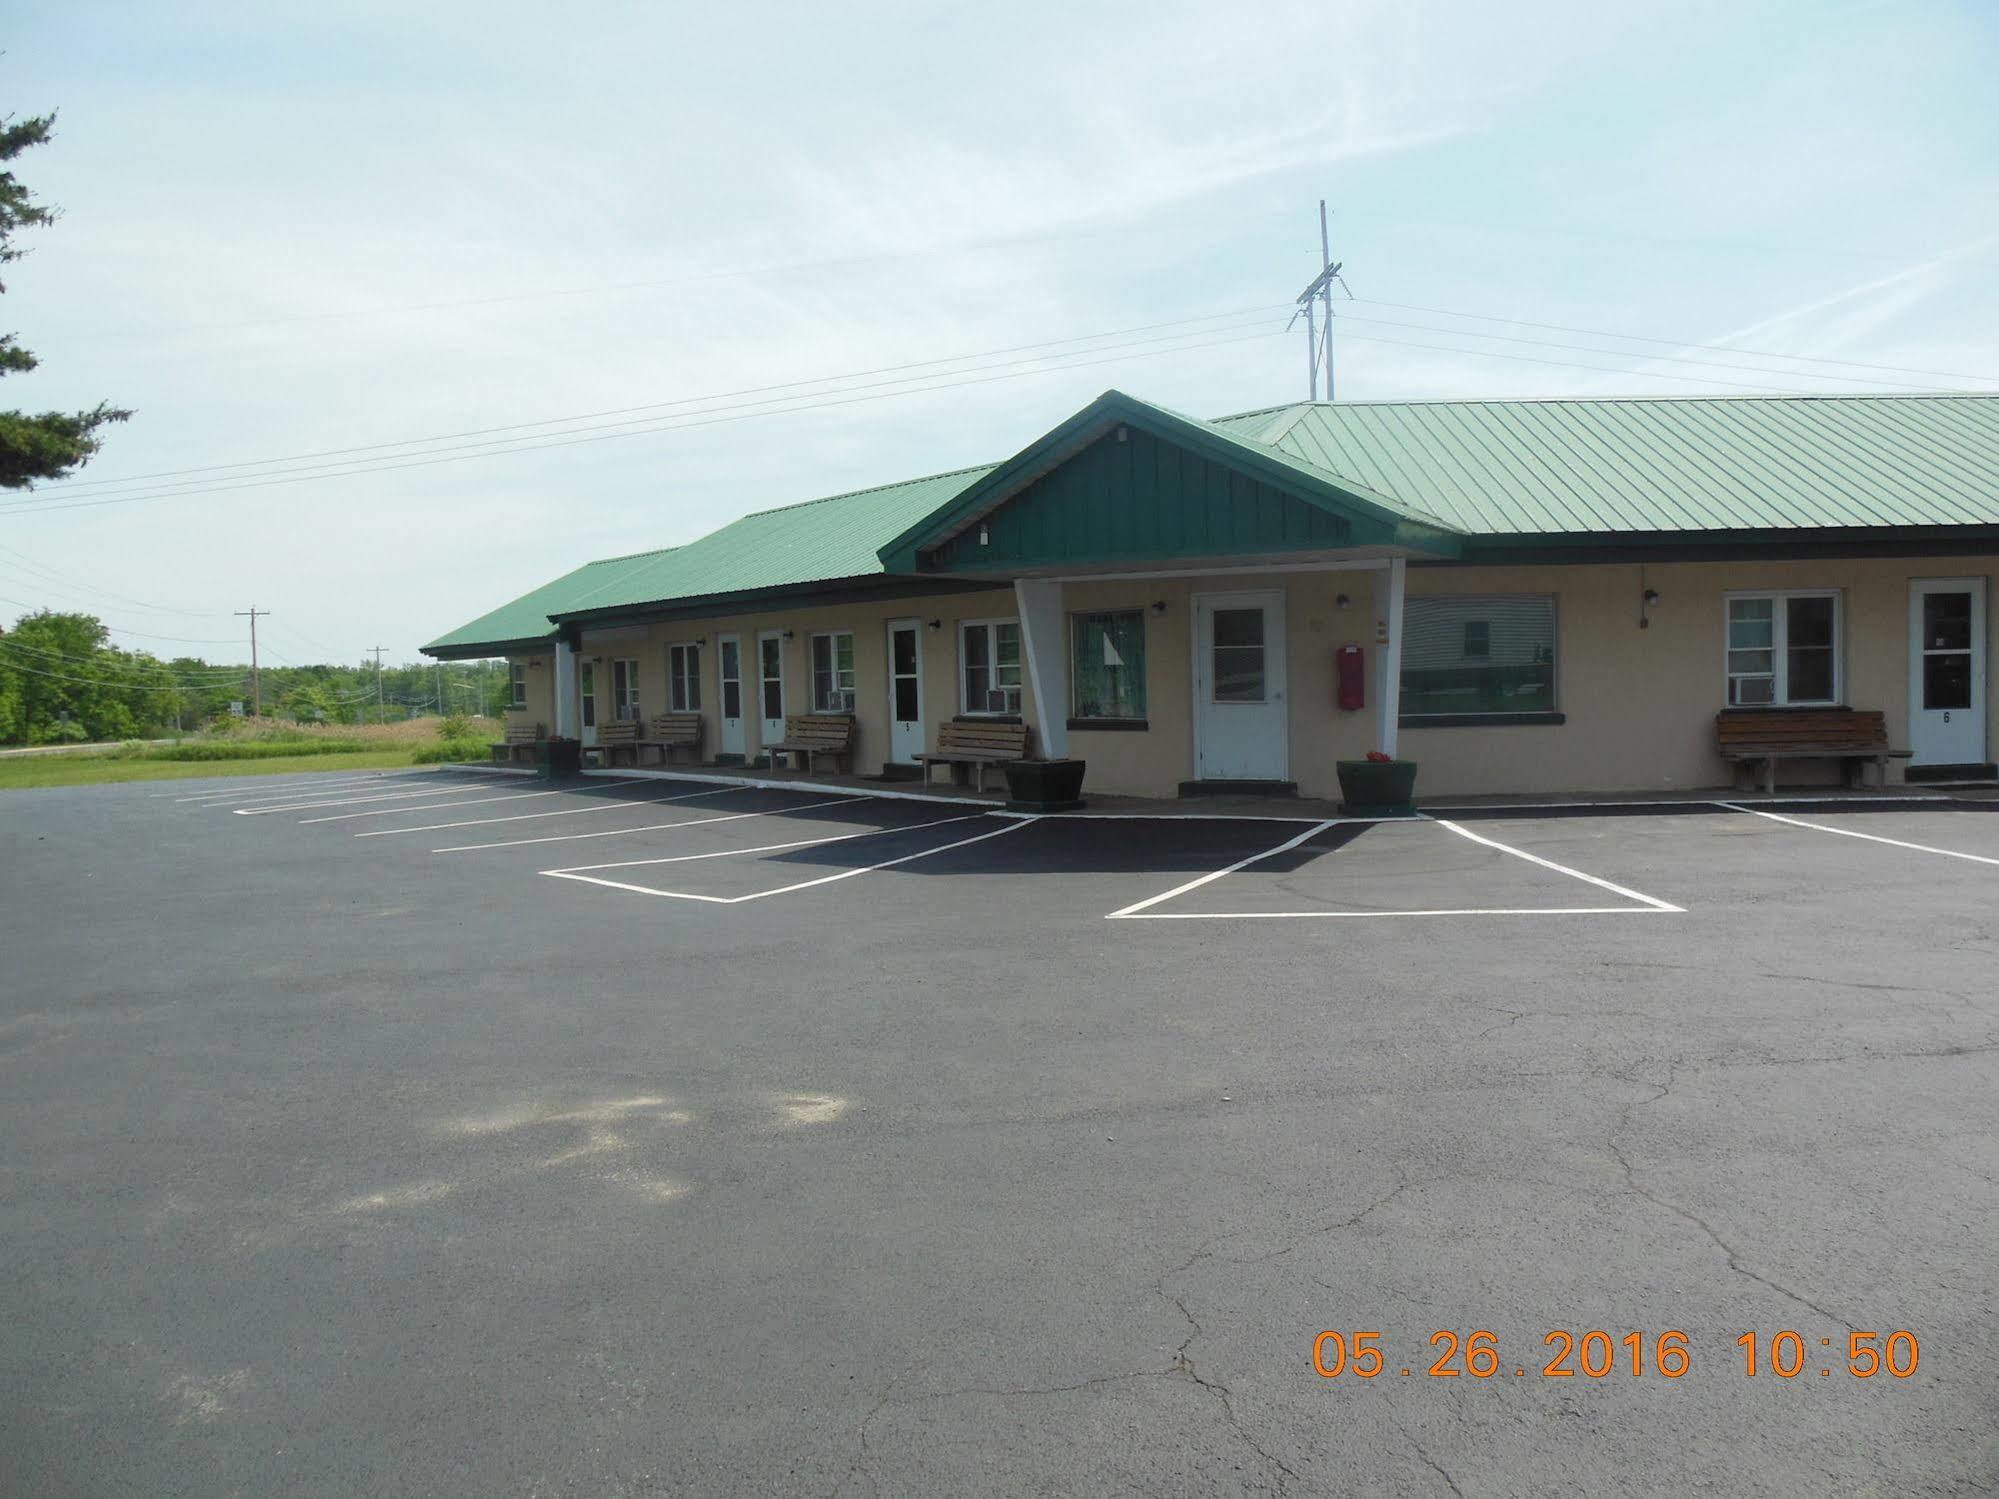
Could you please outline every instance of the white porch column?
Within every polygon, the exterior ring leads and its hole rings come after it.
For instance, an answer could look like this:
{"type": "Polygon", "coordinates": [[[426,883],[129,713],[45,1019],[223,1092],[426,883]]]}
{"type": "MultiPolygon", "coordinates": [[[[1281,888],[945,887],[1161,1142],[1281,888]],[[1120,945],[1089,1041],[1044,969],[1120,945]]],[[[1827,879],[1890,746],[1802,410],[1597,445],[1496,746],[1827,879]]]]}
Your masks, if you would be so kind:
{"type": "Polygon", "coordinates": [[[1391,756],[1397,755],[1400,705],[1400,685],[1406,576],[1406,561],[1400,557],[1389,560],[1385,577],[1385,596],[1378,607],[1377,656],[1379,666],[1377,748],[1391,756]]]}
{"type": "Polygon", "coordinates": [[[559,637],[555,645],[553,690],[554,706],[554,736],[573,740],[580,737],[579,725],[580,707],[577,686],[577,659],[575,649],[559,637]]]}
{"type": "Polygon", "coordinates": [[[1022,636],[1022,646],[1038,714],[1041,753],[1049,759],[1067,756],[1068,663],[1062,603],[1062,583],[1055,581],[1019,579],[1014,583],[1022,636]]]}

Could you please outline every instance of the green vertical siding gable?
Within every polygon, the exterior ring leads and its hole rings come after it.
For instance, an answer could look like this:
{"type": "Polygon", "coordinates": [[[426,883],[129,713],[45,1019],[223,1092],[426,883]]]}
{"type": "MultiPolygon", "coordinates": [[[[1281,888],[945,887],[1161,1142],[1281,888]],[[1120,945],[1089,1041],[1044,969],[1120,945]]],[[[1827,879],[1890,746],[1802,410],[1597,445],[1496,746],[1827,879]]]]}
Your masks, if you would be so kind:
{"type": "Polygon", "coordinates": [[[981,546],[977,523],[951,537],[925,556],[925,566],[936,571],[1236,554],[1348,546],[1390,539],[1389,535],[1356,537],[1353,523],[1217,461],[1130,426],[1122,443],[1109,433],[1024,487],[983,519],[989,541],[981,546]]]}

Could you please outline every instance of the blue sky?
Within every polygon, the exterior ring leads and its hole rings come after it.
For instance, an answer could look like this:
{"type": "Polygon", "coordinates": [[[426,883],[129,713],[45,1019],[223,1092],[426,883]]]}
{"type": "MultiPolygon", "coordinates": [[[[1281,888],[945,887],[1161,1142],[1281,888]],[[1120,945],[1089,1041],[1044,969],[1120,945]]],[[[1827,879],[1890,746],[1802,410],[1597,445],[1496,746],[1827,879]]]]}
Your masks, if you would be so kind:
{"type": "Polygon", "coordinates": [[[0,63],[8,110],[61,109],[58,139],[16,166],[65,216],[10,273],[0,316],[44,362],[0,389],[7,404],[41,409],[115,400],[139,412],[76,483],[0,500],[0,617],[25,603],[97,608],[133,644],[224,657],[235,634],[235,608],[273,608],[264,638],[279,660],[352,659],[379,642],[395,657],[583,559],[687,540],[745,511],[1004,456],[1108,386],[1209,416],[1302,397],[1305,351],[1278,309],[1316,271],[1316,200],[1328,197],[1354,303],[1340,308],[1341,399],[1730,392],[1734,384],[1827,391],[1978,383],[1712,353],[1414,311],[1408,307],[1999,379],[1999,10],[1981,0],[1731,0],[1725,3],[888,6],[148,5],[16,0],[0,63]],[[942,365],[933,375],[977,383],[572,445],[258,487],[226,469],[166,498],[47,509],[150,490],[118,479],[528,423],[1200,318],[1071,350],[1071,367],[942,365]],[[1663,353],[1742,367],[1658,362],[1663,353]]]}

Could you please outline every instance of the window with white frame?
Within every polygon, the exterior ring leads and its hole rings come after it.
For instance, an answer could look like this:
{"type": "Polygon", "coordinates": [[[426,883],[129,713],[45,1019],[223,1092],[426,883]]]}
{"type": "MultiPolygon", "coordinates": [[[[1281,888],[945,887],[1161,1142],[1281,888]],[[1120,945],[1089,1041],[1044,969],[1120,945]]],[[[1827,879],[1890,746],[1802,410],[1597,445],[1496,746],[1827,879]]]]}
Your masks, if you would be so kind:
{"type": "Polygon", "coordinates": [[[639,696],[639,662],[634,659],[613,659],[612,666],[613,717],[616,722],[636,722],[641,720],[639,696]]]}
{"type": "Polygon", "coordinates": [[[698,712],[700,708],[700,648],[696,643],[670,645],[668,653],[668,682],[670,710],[674,712],[698,712]]]}
{"type": "Polygon", "coordinates": [[[811,682],[811,703],[813,712],[852,712],[854,707],[855,674],[853,633],[846,631],[814,633],[810,638],[811,682]]]}
{"type": "Polygon", "coordinates": [[[1747,707],[1837,704],[1841,699],[1840,595],[1834,590],[1788,590],[1730,594],[1726,600],[1725,703],[1731,707],[1747,707]]]}
{"type": "Polygon", "coordinates": [[[961,712],[974,715],[1019,715],[1022,710],[1022,665],[1020,624],[1017,619],[966,621],[960,625],[961,712]]]}
{"type": "Polygon", "coordinates": [[[509,662],[509,706],[514,709],[524,709],[527,705],[527,663],[523,661],[509,662]]]}
{"type": "Polygon", "coordinates": [[[1553,595],[1448,595],[1408,597],[1404,609],[1400,712],[1404,716],[1548,713],[1556,710],[1556,609],[1553,595]]]}

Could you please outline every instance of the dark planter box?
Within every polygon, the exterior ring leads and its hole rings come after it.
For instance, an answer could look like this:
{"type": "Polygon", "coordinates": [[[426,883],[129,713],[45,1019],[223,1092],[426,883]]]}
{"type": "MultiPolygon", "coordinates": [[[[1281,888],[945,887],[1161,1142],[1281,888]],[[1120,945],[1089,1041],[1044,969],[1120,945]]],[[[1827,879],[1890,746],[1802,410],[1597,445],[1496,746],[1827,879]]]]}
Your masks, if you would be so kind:
{"type": "Polygon", "coordinates": [[[552,738],[536,742],[535,748],[535,765],[539,776],[549,779],[575,775],[580,772],[582,747],[581,740],[552,738]]]}
{"type": "Polygon", "coordinates": [[[1337,773],[1342,795],[1341,811],[1344,815],[1358,817],[1384,817],[1415,816],[1413,789],[1418,767],[1416,762],[1401,760],[1386,761],[1337,761],[1337,773]]]}
{"type": "Polygon", "coordinates": [[[1086,765],[1082,759],[1018,760],[1002,763],[1009,790],[1008,810],[1051,812],[1080,809],[1084,804],[1080,792],[1086,765]]]}

